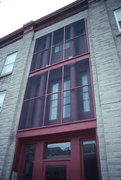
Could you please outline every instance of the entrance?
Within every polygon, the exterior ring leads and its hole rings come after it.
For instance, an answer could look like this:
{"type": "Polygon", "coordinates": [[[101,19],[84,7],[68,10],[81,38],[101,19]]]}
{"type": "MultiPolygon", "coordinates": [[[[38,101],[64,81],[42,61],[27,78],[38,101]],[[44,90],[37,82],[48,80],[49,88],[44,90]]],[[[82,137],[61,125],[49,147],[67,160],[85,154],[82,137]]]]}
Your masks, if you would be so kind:
{"type": "Polygon", "coordinates": [[[58,139],[58,141],[47,140],[41,141],[37,141],[33,143],[29,144],[26,143],[22,144],[22,148],[19,161],[18,166],[14,167],[13,172],[17,172],[18,176],[17,180],[71,180],[98,180],[102,179],[99,177],[98,168],[99,170],[98,164],[96,146],[96,140],[93,138],[87,138],[74,137],[70,138],[58,139]]]}
{"type": "Polygon", "coordinates": [[[43,180],[69,180],[69,163],[67,162],[47,162],[49,163],[45,163],[44,168],[44,176],[43,180]]]}

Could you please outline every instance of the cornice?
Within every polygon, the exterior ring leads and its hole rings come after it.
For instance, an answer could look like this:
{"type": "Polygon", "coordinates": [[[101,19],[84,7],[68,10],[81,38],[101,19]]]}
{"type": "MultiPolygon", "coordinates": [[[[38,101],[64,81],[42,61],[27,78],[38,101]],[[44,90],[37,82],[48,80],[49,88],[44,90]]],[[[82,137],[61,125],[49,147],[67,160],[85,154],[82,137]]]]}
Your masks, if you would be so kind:
{"type": "Polygon", "coordinates": [[[29,31],[33,31],[35,32],[39,31],[39,30],[49,26],[66,18],[75,14],[88,8],[88,0],[78,0],[56,11],[35,21],[31,21],[24,25],[23,26],[23,27],[9,34],[2,38],[0,38],[0,48],[1,48],[14,42],[22,38],[25,34],[31,32],[29,31]]]}

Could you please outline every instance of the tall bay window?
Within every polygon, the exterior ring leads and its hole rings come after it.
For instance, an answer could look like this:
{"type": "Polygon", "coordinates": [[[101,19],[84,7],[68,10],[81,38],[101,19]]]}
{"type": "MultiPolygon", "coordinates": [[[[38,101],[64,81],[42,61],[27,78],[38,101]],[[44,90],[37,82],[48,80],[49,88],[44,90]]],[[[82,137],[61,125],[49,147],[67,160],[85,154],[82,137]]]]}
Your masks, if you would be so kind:
{"type": "Polygon", "coordinates": [[[77,56],[82,55],[88,52],[87,38],[85,22],[85,18],[81,20],[77,21],[53,32],[39,38],[36,41],[33,57],[31,68],[31,72],[41,68],[43,67],[47,67],[49,65],[57,63],[64,60],[70,59],[77,56]]]}
{"type": "Polygon", "coordinates": [[[86,60],[79,61],[71,64],[63,65],[61,67],[35,75],[29,78],[28,81],[26,90],[24,100],[19,128],[20,129],[36,127],[49,125],[60,124],[67,122],[79,121],[82,120],[89,119],[93,118],[93,107],[91,91],[91,85],[89,67],[89,59],[84,59],[86,60]]]}

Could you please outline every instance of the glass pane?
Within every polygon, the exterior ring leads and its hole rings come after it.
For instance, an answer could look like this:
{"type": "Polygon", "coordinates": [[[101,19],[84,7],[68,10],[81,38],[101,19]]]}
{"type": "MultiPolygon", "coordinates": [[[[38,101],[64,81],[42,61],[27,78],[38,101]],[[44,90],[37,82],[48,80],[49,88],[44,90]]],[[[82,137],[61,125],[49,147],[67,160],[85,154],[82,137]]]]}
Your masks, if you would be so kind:
{"type": "Polygon", "coordinates": [[[94,180],[98,180],[98,168],[97,164],[96,149],[96,142],[94,141],[84,141],[83,144],[83,150],[84,162],[84,166],[85,180],[90,180],[90,179],[94,180]]]}
{"type": "Polygon", "coordinates": [[[68,48],[65,48],[64,51],[64,59],[69,59],[74,57],[85,53],[88,52],[87,42],[86,37],[86,35],[83,35],[81,36],[69,41],[67,41],[65,45],[66,45],[65,47],[68,45],[66,44],[70,44],[68,46],[68,48]]]}
{"type": "Polygon", "coordinates": [[[65,105],[63,107],[63,118],[69,118],[71,115],[71,105],[69,104],[65,105]]]}
{"type": "Polygon", "coordinates": [[[63,42],[64,40],[64,28],[62,28],[56,31],[54,31],[53,36],[53,45],[55,45],[63,42]]]}
{"type": "Polygon", "coordinates": [[[49,120],[56,120],[57,119],[58,105],[58,94],[54,94],[50,96],[50,107],[49,120]]]}
{"type": "MultiPolygon", "coordinates": [[[[0,108],[2,108],[2,107],[4,100],[6,92],[7,91],[4,91],[0,92],[0,108]]],[[[2,109],[0,109],[0,110],[1,110],[2,109]]]]}
{"type": "Polygon", "coordinates": [[[121,21],[121,8],[120,8],[116,10],[115,11],[118,21],[121,21]]]}
{"type": "Polygon", "coordinates": [[[5,65],[3,68],[1,75],[4,75],[12,72],[13,68],[13,65],[15,64],[7,64],[9,65],[5,65]]]}
{"type": "Polygon", "coordinates": [[[64,90],[66,90],[70,89],[70,79],[66,79],[65,81],[64,79],[64,90]]]}
{"type": "Polygon", "coordinates": [[[50,49],[44,51],[42,51],[33,55],[32,63],[31,66],[31,70],[29,71],[33,71],[40,68],[45,67],[48,65],[49,65],[50,57],[50,49]]]}
{"type": "Polygon", "coordinates": [[[77,36],[79,36],[85,33],[85,24],[84,19],[79,21],[78,21],[71,24],[65,27],[65,39],[68,40],[73,38],[77,36]]]}
{"type": "Polygon", "coordinates": [[[28,80],[26,90],[24,99],[29,99],[31,98],[40,96],[45,94],[46,84],[47,77],[47,73],[42,73],[44,74],[37,75],[33,77],[30,77],[28,80]]]}
{"type": "Polygon", "coordinates": [[[44,106],[45,98],[43,95],[43,97],[35,99],[29,100],[24,102],[22,109],[20,120],[19,129],[23,129],[35,127],[39,127],[43,125],[43,118],[44,106]]]}
{"type": "Polygon", "coordinates": [[[66,91],[64,92],[63,103],[63,118],[69,118],[71,115],[71,95],[70,91],[66,91]]]}
{"type": "Polygon", "coordinates": [[[24,169],[23,176],[22,180],[32,180],[33,167],[34,161],[35,147],[36,146],[31,146],[26,148],[25,159],[24,169]]]}
{"type": "Polygon", "coordinates": [[[17,52],[16,51],[15,53],[8,55],[6,60],[5,65],[9,64],[14,63],[17,55],[17,52]]]}
{"type": "Polygon", "coordinates": [[[50,125],[60,123],[61,113],[61,93],[55,93],[47,96],[46,105],[45,121],[45,125],[50,125]]]}
{"type": "Polygon", "coordinates": [[[46,158],[59,158],[66,157],[70,157],[71,151],[71,143],[69,142],[65,142],[63,143],[59,143],[49,144],[47,145],[46,154],[46,158]]]}
{"type": "Polygon", "coordinates": [[[50,71],[49,82],[48,89],[48,93],[53,93],[57,92],[61,90],[62,82],[61,84],[62,78],[62,68],[58,68],[50,71]]]}
{"type": "Polygon", "coordinates": [[[36,40],[35,48],[34,52],[38,52],[44,50],[44,49],[48,49],[51,45],[51,38],[52,34],[51,33],[46,35],[42,37],[41,37],[36,40]]]}
{"type": "Polygon", "coordinates": [[[46,167],[46,171],[45,180],[66,180],[66,165],[47,165],[46,167]]]}
{"type": "Polygon", "coordinates": [[[55,46],[52,48],[52,55],[51,60],[51,64],[58,63],[58,62],[63,60],[63,44],[59,44],[55,46]]]}

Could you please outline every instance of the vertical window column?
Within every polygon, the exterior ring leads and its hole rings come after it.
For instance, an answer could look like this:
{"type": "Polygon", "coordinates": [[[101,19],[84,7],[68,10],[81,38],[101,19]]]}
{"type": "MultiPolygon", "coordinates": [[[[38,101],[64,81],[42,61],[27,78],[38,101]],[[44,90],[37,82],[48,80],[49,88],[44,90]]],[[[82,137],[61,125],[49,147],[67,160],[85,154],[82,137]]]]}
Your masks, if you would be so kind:
{"type": "MultiPolygon", "coordinates": [[[[75,89],[71,91],[71,99],[72,111],[71,120],[74,121],[78,120],[78,102],[77,104],[78,100],[77,93],[76,89],[75,89]]],[[[75,64],[72,64],[71,67],[70,72],[71,70],[71,87],[76,87],[77,80],[76,77],[76,73],[75,64]]]]}

